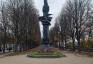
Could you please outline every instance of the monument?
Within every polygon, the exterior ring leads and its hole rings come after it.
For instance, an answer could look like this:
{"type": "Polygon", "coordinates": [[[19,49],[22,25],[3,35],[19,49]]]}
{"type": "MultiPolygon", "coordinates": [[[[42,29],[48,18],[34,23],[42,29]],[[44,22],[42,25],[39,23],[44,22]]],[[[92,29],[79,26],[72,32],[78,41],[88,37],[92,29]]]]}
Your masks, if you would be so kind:
{"type": "Polygon", "coordinates": [[[49,34],[49,27],[51,24],[50,23],[52,19],[53,18],[49,16],[52,14],[49,14],[49,6],[47,0],[44,0],[43,12],[43,16],[41,16],[39,17],[39,21],[41,21],[43,26],[43,33],[42,44],[41,48],[37,51],[31,53],[27,55],[28,57],[35,58],[54,58],[65,57],[65,55],[64,55],[60,52],[59,51],[59,50],[54,49],[56,48],[52,48],[50,47],[49,34]]]}
{"type": "Polygon", "coordinates": [[[41,21],[43,26],[43,32],[42,45],[41,47],[44,48],[50,48],[49,33],[49,26],[52,24],[50,24],[52,17],[49,16],[52,14],[49,14],[49,6],[47,0],[44,0],[43,12],[43,16],[39,17],[39,21],[41,21]]]}

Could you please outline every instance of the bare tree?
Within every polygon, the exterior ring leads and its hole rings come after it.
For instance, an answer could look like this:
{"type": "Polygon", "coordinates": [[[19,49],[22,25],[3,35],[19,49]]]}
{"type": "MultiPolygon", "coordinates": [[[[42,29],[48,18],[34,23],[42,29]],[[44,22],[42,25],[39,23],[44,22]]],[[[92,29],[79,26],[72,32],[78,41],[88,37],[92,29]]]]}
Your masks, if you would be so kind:
{"type": "Polygon", "coordinates": [[[86,22],[89,21],[89,14],[92,8],[91,7],[91,0],[67,0],[67,1],[64,8],[62,8],[62,10],[59,16],[58,17],[60,24],[59,22],[61,29],[60,35],[65,38],[62,38],[63,40],[66,39],[67,36],[70,36],[72,38],[73,44],[73,52],[75,49],[74,45],[75,47],[74,43],[76,38],[78,42],[78,52],[80,52],[80,40],[85,31],[85,28],[88,26],[85,26],[86,22]]]}
{"type": "Polygon", "coordinates": [[[38,11],[34,6],[34,4],[32,0],[8,0],[7,2],[3,4],[1,8],[2,16],[1,15],[2,20],[0,21],[1,23],[0,30],[3,30],[0,32],[0,36],[4,36],[3,37],[1,41],[5,41],[3,42],[4,53],[5,51],[5,47],[4,45],[6,44],[10,44],[10,43],[14,44],[14,50],[15,52],[27,50],[35,47],[41,44],[40,28],[39,27],[39,18],[38,18],[39,16],[38,11]]]}

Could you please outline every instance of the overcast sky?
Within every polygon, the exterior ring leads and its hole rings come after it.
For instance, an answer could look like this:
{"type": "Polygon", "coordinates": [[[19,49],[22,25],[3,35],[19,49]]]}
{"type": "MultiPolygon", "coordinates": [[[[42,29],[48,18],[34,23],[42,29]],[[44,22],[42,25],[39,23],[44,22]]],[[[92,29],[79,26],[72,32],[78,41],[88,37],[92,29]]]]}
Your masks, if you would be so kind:
{"type": "MultiPolygon", "coordinates": [[[[56,16],[57,17],[61,10],[64,5],[64,3],[67,1],[65,0],[48,0],[48,3],[50,7],[50,12],[48,13],[53,14],[52,16],[53,18],[51,22],[51,24],[50,28],[54,26],[55,20],[56,16]]],[[[39,14],[42,16],[43,15],[42,8],[44,4],[44,0],[33,0],[35,4],[35,7],[39,10],[39,14]]],[[[41,23],[40,22],[41,33],[43,28],[43,27],[41,23]]]]}

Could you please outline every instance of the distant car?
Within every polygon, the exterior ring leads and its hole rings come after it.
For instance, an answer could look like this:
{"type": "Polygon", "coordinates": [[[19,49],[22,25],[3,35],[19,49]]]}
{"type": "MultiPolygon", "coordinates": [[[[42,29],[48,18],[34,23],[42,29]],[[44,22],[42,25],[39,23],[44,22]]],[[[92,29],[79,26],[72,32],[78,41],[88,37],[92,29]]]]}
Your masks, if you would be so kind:
{"type": "Polygon", "coordinates": [[[3,49],[0,49],[0,53],[2,50],[3,49]]]}
{"type": "Polygon", "coordinates": [[[7,48],[7,50],[12,50],[12,47],[8,47],[10,48],[7,48]]]}

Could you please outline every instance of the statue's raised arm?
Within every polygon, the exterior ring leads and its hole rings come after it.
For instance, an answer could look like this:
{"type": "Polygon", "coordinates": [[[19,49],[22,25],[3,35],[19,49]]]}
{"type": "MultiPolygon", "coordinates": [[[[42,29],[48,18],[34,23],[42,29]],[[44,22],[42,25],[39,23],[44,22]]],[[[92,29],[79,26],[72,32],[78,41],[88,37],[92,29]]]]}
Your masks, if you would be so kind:
{"type": "Polygon", "coordinates": [[[46,16],[48,15],[49,10],[48,1],[46,0],[44,0],[43,12],[43,15],[46,16]]]}
{"type": "Polygon", "coordinates": [[[44,0],[44,5],[48,5],[48,4],[47,0],[44,0]]]}

